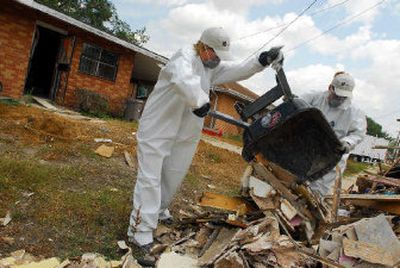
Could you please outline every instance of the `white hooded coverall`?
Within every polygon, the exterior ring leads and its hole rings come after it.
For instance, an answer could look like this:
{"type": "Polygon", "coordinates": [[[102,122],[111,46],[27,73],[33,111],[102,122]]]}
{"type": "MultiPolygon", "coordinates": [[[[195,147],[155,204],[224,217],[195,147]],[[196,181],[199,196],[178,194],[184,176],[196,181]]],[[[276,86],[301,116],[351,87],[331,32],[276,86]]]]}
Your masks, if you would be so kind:
{"type": "MultiPolygon", "coordinates": [[[[331,107],[328,102],[329,91],[317,93],[304,95],[302,99],[312,106],[320,109],[330,124],[339,140],[343,142],[344,141],[350,144],[350,148],[353,149],[356,145],[360,143],[365,136],[367,124],[366,123],[366,115],[360,110],[351,105],[351,99],[347,99],[344,103],[337,107],[331,107]]],[[[336,171],[336,167],[320,179],[313,181],[310,185],[311,189],[323,196],[329,194],[337,176],[336,171]]],[[[340,172],[344,172],[349,154],[344,154],[338,164],[340,168],[340,172]]]]}
{"type": "Polygon", "coordinates": [[[138,146],[138,174],[133,196],[133,205],[128,232],[128,237],[134,237],[139,244],[143,245],[153,242],[152,232],[157,226],[159,217],[168,217],[169,213],[167,209],[176,191],[186,174],[189,168],[198,143],[200,139],[204,119],[193,114],[193,110],[209,102],[209,91],[211,86],[246,79],[265,68],[258,61],[258,56],[242,62],[221,62],[215,69],[205,68],[200,58],[191,46],[178,51],[161,70],[156,84],[146,103],[139,125],[137,136],[138,146]]]}

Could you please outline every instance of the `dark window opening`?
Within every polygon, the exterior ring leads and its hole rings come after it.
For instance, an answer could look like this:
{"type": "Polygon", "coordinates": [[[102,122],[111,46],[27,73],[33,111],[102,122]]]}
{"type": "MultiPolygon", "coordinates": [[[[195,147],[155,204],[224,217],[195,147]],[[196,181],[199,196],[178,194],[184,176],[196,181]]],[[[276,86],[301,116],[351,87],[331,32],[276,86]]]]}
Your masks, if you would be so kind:
{"type": "Polygon", "coordinates": [[[115,81],[116,76],[118,67],[118,62],[119,56],[115,53],[106,50],[100,47],[95,46],[90,44],[84,43],[80,61],[79,69],[81,72],[103,78],[111,81],[115,81]]]}

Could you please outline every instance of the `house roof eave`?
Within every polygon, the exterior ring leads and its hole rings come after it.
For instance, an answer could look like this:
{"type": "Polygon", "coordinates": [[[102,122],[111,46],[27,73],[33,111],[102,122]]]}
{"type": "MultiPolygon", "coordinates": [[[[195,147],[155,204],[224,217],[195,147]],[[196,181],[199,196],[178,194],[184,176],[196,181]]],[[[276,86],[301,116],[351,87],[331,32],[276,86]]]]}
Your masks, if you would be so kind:
{"type": "Polygon", "coordinates": [[[108,40],[121,46],[133,51],[140,53],[153,59],[163,64],[167,63],[169,59],[161,55],[142,47],[130,43],[98,29],[73,18],[60,12],[38,3],[32,0],[12,0],[18,3],[48,15],[56,19],[64,22],[91,33],[97,36],[108,40]]]}

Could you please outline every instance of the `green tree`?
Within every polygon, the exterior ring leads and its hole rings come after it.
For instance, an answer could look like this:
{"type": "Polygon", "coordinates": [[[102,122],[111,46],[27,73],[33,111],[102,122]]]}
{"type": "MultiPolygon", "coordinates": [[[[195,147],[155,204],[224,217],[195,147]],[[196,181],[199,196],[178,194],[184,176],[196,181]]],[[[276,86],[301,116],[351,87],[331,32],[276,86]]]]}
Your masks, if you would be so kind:
{"type": "Polygon", "coordinates": [[[386,132],[382,130],[382,126],[371,118],[367,116],[367,134],[373,136],[383,138],[390,140],[394,139],[386,132]]]}
{"type": "Polygon", "coordinates": [[[101,30],[117,36],[117,37],[134,44],[140,45],[145,43],[149,40],[149,36],[146,33],[146,27],[132,31],[129,24],[119,18],[115,6],[108,0],[34,0],[37,2],[43,4],[92,26],[101,30]]]}

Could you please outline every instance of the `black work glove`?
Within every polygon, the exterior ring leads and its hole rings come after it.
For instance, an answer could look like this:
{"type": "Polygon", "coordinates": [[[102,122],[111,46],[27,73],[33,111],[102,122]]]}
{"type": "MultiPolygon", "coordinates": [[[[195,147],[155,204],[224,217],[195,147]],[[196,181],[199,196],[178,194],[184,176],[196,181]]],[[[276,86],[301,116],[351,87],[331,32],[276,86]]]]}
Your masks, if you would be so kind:
{"type": "Polygon", "coordinates": [[[207,103],[205,104],[199,108],[193,110],[193,113],[197,116],[201,118],[205,117],[208,113],[210,110],[210,103],[207,103]]]}
{"type": "Polygon", "coordinates": [[[279,47],[272,47],[269,51],[265,51],[260,54],[259,59],[258,59],[261,65],[266,66],[271,64],[275,61],[277,60],[276,64],[277,63],[279,63],[281,66],[283,63],[284,58],[282,53],[281,50],[282,47],[281,46],[279,47]]]}
{"type": "Polygon", "coordinates": [[[346,141],[342,141],[342,145],[337,149],[344,154],[345,154],[349,153],[351,149],[351,145],[347,142],[346,141]]]}

